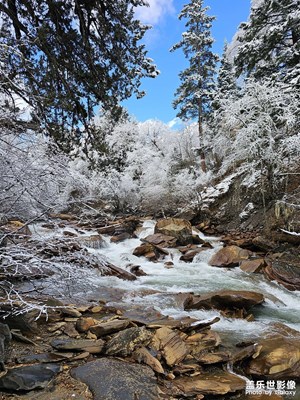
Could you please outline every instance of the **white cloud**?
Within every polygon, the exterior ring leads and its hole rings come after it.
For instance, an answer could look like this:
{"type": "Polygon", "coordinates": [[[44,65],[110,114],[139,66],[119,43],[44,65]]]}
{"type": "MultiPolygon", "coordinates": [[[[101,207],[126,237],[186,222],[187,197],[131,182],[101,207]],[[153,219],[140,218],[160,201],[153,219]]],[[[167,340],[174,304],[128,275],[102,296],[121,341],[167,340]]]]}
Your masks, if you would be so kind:
{"type": "Polygon", "coordinates": [[[180,118],[176,117],[167,123],[168,127],[172,129],[173,127],[180,128],[181,128],[183,124],[180,118]]]}
{"type": "Polygon", "coordinates": [[[158,24],[161,19],[166,15],[174,13],[175,9],[173,4],[173,0],[146,0],[150,7],[142,6],[137,7],[136,12],[136,17],[144,23],[154,25],[158,24]]]}

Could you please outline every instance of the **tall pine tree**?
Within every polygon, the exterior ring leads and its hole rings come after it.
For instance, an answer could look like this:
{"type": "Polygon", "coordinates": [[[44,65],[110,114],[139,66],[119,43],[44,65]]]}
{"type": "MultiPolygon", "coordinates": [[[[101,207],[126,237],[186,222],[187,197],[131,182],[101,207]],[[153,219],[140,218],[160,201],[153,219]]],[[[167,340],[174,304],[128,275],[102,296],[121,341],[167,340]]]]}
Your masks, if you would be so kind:
{"type": "Polygon", "coordinates": [[[22,97],[33,109],[36,117],[41,123],[46,132],[54,138],[60,146],[66,150],[70,148],[69,144],[78,139],[77,129],[84,126],[87,130],[96,105],[100,104],[104,110],[119,112],[119,102],[135,94],[138,98],[144,94],[140,89],[141,77],[155,77],[159,72],[148,57],[144,45],[139,43],[147,28],[134,18],[135,7],[146,4],[144,0],[116,0],[112,1],[100,0],[2,0],[0,4],[0,87],[4,92],[22,97]]]}
{"type": "Polygon", "coordinates": [[[262,0],[253,4],[251,11],[249,22],[245,23],[241,25],[241,33],[238,39],[241,43],[235,61],[239,75],[245,73],[249,76],[253,76],[259,79],[266,77],[271,77],[275,80],[284,82],[299,87],[300,83],[300,0],[262,0]]]}
{"type": "Polygon", "coordinates": [[[207,15],[208,7],[204,7],[203,0],[191,0],[188,4],[184,6],[179,16],[179,20],[186,19],[185,27],[188,29],[182,35],[182,39],[170,49],[174,51],[182,47],[183,52],[189,63],[189,67],[182,71],[179,75],[181,81],[180,85],[175,93],[175,99],[173,103],[174,108],[179,108],[178,117],[184,120],[193,119],[197,119],[198,125],[200,146],[201,168],[205,173],[206,169],[203,135],[203,124],[205,117],[209,112],[214,88],[214,77],[216,70],[216,64],[218,57],[212,52],[211,48],[214,41],[211,36],[211,26],[216,17],[207,15]]]}

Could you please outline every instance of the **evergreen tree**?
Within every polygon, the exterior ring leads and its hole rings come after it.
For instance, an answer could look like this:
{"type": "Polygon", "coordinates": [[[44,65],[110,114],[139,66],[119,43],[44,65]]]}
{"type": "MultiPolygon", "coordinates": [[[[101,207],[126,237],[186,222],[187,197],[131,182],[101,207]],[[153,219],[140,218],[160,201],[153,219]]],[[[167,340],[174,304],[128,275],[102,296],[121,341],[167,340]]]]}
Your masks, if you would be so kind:
{"type": "Polygon", "coordinates": [[[0,32],[0,88],[9,94],[17,94],[32,106],[36,117],[45,129],[65,150],[69,150],[69,144],[78,139],[78,128],[84,127],[88,131],[88,122],[92,116],[96,105],[101,104],[103,109],[119,112],[118,103],[134,94],[140,98],[144,93],[140,89],[141,77],[155,77],[159,72],[148,57],[144,46],[138,43],[148,28],[134,18],[134,7],[145,4],[144,0],[116,0],[112,2],[101,0],[38,0],[34,1],[22,0],[3,0],[0,4],[0,17],[1,21],[0,32]]]}
{"type": "Polygon", "coordinates": [[[225,44],[223,52],[221,59],[220,66],[218,73],[217,82],[217,90],[221,98],[236,97],[238,96],[238,88],[236,80],[236,76],[233,64],[228,58],[228,46],[226,42],[225,44]]]}
{"type": "Polygon", "coordinates": [[[300,0],[263,0],[252,6],[249,22],[245,23],[241,25],[241,33],[238,38],[241,43],[235,62],[237,68],[238,74],[246,73],[247,76],[252,75],[257,78],[271,77],[275,80],[279,80],[293,85],[300,85],[300,0]]]}
{"type": "Polygon", "coordinates": [[[215,17],[207,15],[208,7],[203,7],[203,0],[191,0],[188,4],[184,6],[179,16],[179,19],[186,19],[186,25],[187,31],[183,33],[181,41],[174,45],[171,49],[172,52],[182,47],[183,52],[189,63],[189,67],[182,71],[179,75],[181,84],[175,93],[174,108],[180,107],[177,116],[185,120],[197,118],[199,135],[200,147],[201,167],[204,172],[206,171],[203,137],[203,123],[205,116],[209,113],[214,87],[214,79],[217,57],[211,50],[213,41],[210,30],[215,17]]]}

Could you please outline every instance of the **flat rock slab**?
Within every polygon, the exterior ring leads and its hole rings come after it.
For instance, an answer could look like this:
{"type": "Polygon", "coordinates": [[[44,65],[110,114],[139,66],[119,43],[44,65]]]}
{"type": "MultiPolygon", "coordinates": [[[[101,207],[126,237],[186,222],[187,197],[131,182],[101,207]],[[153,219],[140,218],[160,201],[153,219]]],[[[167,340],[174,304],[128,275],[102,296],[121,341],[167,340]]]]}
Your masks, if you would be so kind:
{"type": "Polygon", "coordinates": [[[159,400],[158,389],[155,376],[151,368],[137,364],[133,364],[114,359],[104,358],[96,361],[87,363],[72,370],[72,376],[88,385],[94,396],[94,400],[159,400]]]}
{"type": "Polygon", "coordinates": [[[201,374],[197,376],[193,377],[182,377],[175,380],[173,384],[179,389],[180,389],[185,396],[194,396],[199,394],[210,395],[225,395],[228,393],[233,393],[239,391],[243,391],[246,385],[246,381],[236,375],[223,371],[218,371],[211,373],[201,374]]]}
{"type": "Polygon", "coordinates": [[[77,340],[69,339],[54,339],[51,343],[52,347],[53,347],[58,350],[63,351],[81,351],[88,352],[92,354],[96,354],[101,353],[102,350],[104,346],[104,341],[100,339],[96,340],[84,339],[77,340]]]}
{"type": "Polygon", "coordinates": [[[254,376],[265,377],[269,379],[299,379],[300,375],[300,339],[299,335],[296,337],[278,337],[277,335],[272,338],[264,339],[258,342],[261,347],[260,351],[257,357],[252,360],[249,364],[247,370],[248,373],[254,376]]]}
{"type": "Polygon", "coordinates": [[[28,366],[20,367],[8,370],[7,374],[0,378],[0,389],[4,390],[17,391],[30,391],[36,389],[41,389],[46,387],[53,378],[57,375],[60,370],[60,366],[55,364],[39,364],[28,366]]]}
{"type": "Polygon", "coordinates": [[[256,292],[248,291],[244,291],[222,290],[222,291],[204,294],[205,295],[189,295],[184,302],[184,310],[195,309],[215,309],[219,310],[232,309],[244,309],[248,310],[252,307],[264,303],[264,298],[263,294],[256,292]]]}

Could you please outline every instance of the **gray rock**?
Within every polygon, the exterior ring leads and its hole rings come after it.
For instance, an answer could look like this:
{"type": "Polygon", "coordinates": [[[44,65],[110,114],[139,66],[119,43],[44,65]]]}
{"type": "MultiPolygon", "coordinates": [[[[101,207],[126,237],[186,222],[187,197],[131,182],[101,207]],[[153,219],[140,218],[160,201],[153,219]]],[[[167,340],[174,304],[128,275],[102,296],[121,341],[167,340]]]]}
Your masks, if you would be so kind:
{"type": "Polygon", "coordinates": [[[58,350],[67,351],[79,351],[88,352],[92,354],[96,354],[101,353],[102,350],[104,345],[104,341],[100,339],[96,340],[84,339],[75,340],[71,339],[54,339],[51,343],[52,347],[53,347],[58,350]]]}
{"type": "Polygon", "coordinates": [[[155,376],[151,368],[137,364],[128,363],[120,360],[103,358],[96,361],[87,363],[72,370],[72,376],[88,385],[94,396],[94,400],[160,400],[155,376]]]}
{"type": "Polygon", "coordinates": [[[41,389],[46,387],[53,378],[57,375],[60,370],[60,366],[55,364],[39,364],[28,366],[20,367],[8,370],[7,374],[0,378],[0,389],[4,390],[19,391],[30,391],[36,389],[41,389]]]}
{"type": "Polygon", "coordinates": [[[11,334],[10,330],[7,324],[0,323],[0,371],[4,371],[5,370],[5,366],[4,364],[6,360],[8,351],[9,343],[10,342],[12,337],[11,334]]]}

